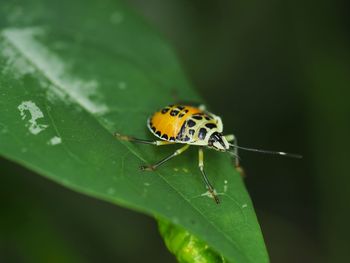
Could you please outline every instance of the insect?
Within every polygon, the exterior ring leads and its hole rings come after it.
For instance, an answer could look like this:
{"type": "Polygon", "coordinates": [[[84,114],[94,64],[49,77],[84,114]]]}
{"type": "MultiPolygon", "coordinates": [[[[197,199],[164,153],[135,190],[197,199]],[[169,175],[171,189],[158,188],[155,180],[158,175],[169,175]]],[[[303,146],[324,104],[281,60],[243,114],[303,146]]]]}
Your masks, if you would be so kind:
{"type": "Polygon", "coordinates": [[[242,174],[243,172],[239,163],[238,149],[281,155],[299,158],[302,156],[287,153],[270,151],[241,147],[237,145],[237,140],[233,134],[223,135],[223,123],[220,117],[207,111],[204,105],[197,107],[193,106],[176,104],[167,106],[156,112],[147,120],[147,127],[159,140],[152,141],[140,139],[130,136],[123,135],[116,133],[113,135],[122,140],[159,146],[173,144],[183,144],[183,146],[170,155],[156,163],[151,165],[144,165],[140,167],[142,170],[153,171],[166,162],[175,157],[181,154],[185,151],[192,145],[199,146],[198,153],[198,166],[207,189],[217,204],[220,202],[218,197],[204,170],[204,155],[203,148],[208,148],[223,152],[229,153],[233,158],[236,169],[242,174]]]}

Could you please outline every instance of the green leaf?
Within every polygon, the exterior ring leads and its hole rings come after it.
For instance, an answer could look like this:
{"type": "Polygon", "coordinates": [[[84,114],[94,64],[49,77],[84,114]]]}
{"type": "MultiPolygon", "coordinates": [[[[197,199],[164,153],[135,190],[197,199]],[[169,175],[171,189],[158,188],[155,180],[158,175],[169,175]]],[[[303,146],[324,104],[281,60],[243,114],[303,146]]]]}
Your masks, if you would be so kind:
{"type": "Polygon", "coordinates": [[[207,196],[197,165],[197,152],[193,149],[153,173],[138,170],[140,164],[154,162],[174,150],[173,146],[154,147],[121,142],[112,137],[114,130],[142,138],[152,138],[145,125],[147,117],[155,110],[174,101],[172,95],[175,89],[180,99],[200,101],[200,97],[194,92],[183,73],[172,50],[167,43],[135,14],[117,0],[109,1],[55,1],[32,0],[19,3],[3,1],[0,8],[0,154],[68,188],[126,207],[163,218],[183,227],[221,253],[231,262],[269,262],[259,226],[257,222],[253,207],[239,174],[232,167],[229,156],[217,152],[205,151],[205,162],[207,173],[221,199],[221,204],[217,205],[207,196]]]}
{"type": "Polygon", "coordinates": [[[179,263],[209,263],[213,262],[218,263],[229,263],[225,258],[210,247],[204,242],[193,235],[185,229],[179,226],[172,224],[167,221],[160,219],[158,219],[159,230],[164,240],[167,247],[176,257],[179,263]]]}

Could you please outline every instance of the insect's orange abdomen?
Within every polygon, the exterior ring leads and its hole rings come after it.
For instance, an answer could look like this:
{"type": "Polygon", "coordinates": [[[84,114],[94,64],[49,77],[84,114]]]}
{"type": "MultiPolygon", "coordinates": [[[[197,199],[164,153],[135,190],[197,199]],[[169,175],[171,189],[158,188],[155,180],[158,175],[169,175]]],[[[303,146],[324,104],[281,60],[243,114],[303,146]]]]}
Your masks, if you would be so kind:
{"type": "Polygon", "coordinates": [[[176,137],[180,131],[182,126],[188,117],[196,113],[201,113],[202,111],[196,107],[179,105],[170,105],[156,112],[149,118],[148,125],[153,134],[162,139],[173,141],[176,137]]]}

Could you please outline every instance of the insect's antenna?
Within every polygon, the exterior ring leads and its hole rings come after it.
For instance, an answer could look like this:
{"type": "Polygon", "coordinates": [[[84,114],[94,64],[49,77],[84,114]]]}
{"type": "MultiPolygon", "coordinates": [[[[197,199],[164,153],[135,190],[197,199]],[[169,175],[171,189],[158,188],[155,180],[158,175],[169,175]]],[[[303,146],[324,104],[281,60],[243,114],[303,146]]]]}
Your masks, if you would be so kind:
{"type": "Polygon", "coordinates": [[[283,152],[277,151],[264,150],[251,148],[238,146],[233,144],[229,144],[231,147],[240,149],[248,151],[264,153],[264,154],[268,154],[279,155],[288,157],[292,158],[296,158],[301,159],[302,157],[302,155],[295,154],[283,152]]]}

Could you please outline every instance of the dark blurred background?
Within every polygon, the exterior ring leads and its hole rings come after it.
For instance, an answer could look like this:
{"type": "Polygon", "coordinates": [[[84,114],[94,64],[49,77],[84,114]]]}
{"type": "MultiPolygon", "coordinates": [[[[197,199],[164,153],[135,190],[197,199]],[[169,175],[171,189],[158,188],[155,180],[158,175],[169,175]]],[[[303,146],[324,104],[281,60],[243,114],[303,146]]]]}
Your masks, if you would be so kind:
{"type": "MultiPolygon", "coordinates": [[[[349,157],[350,141],[350,33],[349,6],[347,2],[325,0],[321,2],[307,1],[240,1],[128,0],[129,4],[141,14],[168,39],[175,49],[188,77],[208,105],[210,110],[223,117],[226,132],[236,134],[240,145],[245,146],[299,153],[305,158],[298,160],[241,151],[242,164],[247,172],[246,184],[256,209],[272,262],[347,262],[350,257],[350,215],[349,211],[350,189],[349,157]]],[[[4,251],[0,253],[0,262],[46,262],[46,253],[60,253],[59,262],[175,262],[171,255],[166,251],[157,232],[155,223],[151,218],[71,192],[3,159],[0,163],[3,173],[0,178],[0,200],[1,204],[0,231],[8,242],[0,244],[4,251]],[[21,192],[21,198],[8,190],[14,188],[21,192]],[[11,229],[3,227],[9,224],[13,225],[11,229]]]]}

